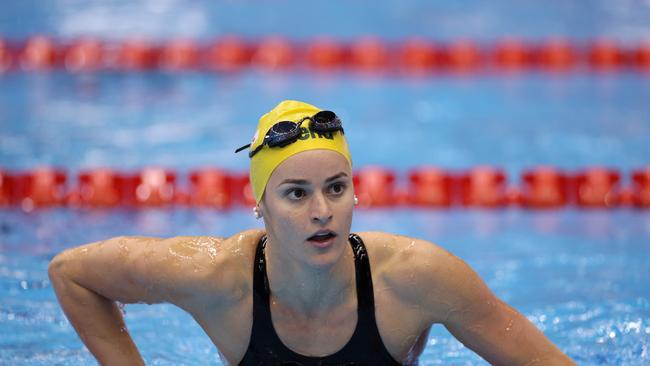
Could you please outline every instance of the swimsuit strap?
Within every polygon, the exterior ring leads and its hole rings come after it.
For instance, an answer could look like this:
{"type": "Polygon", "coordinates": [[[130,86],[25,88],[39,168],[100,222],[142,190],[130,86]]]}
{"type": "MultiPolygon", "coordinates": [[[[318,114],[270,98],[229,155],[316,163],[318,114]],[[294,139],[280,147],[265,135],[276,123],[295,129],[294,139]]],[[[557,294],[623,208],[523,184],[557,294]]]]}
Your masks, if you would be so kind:
{"type": "Polygon", "coordinates": [[[373,288],[369,261],[366,249],[360,237],[355,234],[350,234],[349,239],[355,258],[355,271],[358,321],[352,337],[345,346],[335,353],[322,357],[310,357],[296,353],[284,345],[277,334],[273,326],[270,305],[270,288],[266,271],[265,249],[267,242],[266,235],[260,239],[256,252],[254,264],[253,287],[253,324],[248,349],[239,365],[399,365],[385,348],[376,325],[373,288]]]}
{"type": "Polygon", "coordinates": [[[363,325],[362,329],[367,330],[373,330],[377,335],[379,333],[376,327],[375,311],[374,294],[369,258],[364,244],[362,240],[358,235],[351,233],[348,237],[354,254],[355,262],[355,275],[356,282],[358,322],[357,329],[361,325],[363,325]]]}

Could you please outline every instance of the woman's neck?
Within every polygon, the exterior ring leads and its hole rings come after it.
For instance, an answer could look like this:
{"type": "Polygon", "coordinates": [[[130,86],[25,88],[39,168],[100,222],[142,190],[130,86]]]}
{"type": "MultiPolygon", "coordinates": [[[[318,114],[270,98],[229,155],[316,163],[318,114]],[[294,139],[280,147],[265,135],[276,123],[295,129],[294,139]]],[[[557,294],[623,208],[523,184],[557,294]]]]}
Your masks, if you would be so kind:
{"type": "Polygon", "coordinates": [[[285,306],[306,315],[326,313],[343,303],[352,295],[356,295],[354,255],[350,246],[346,245],[341,256],[333,265],[326,267],[314,267],[277,252],[279,245],[273,245],[272,238],[268,239],[265,253],[267,266],[267,275],[269,282],[271,296],[285,306]]]}

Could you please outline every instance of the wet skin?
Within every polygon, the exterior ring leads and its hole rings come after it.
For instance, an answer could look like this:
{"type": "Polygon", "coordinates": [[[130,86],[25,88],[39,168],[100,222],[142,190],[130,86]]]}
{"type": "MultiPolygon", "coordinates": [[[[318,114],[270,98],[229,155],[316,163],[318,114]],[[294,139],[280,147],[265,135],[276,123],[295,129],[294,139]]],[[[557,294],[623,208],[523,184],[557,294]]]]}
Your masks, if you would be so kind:
{"type": "MultiPolygon", "coordinates": [[[[296,352],[310,356],[322,356],[336,352],[350,339],[357,322],[353,254],[347,239],[352,219],[353,201],[352,173],[346,160],[338,153],[326,150],[312,150],[293,155],[277,167],[270,179],[260,207],[266,229],[246,231],[225,239],[210,237],[179,237],[167,239],[132,237],[120,237],[67,250],[53,259],[48,270],[62,307],[81,338],[98,360],[106,364],[142,363],[137,349],[125,329],[121,314],[115,302],[173,303],[190,313],[211,338],[228,364],[237,364],[243,357],[249,341],[252,324],[252,270],[256,246],[261,236],[267,234],[267,270],[271,292],[271,308],[274,328],[285,345],[296,352]],[[308,240],[312,235],[327,230],[337,234],[332,240],[308,240]]],[[[359,233],[366,245],[372,270],[377,322],[381,337],[387,349],[396,360],[408,363],[421,353],[431,324],[441,323],[462,342],[491,363],[503,365],[565,365],[574,364],[523,316],[497,298],[465,263],[440,247],[427,241],[386,233],[359,233]]]]}

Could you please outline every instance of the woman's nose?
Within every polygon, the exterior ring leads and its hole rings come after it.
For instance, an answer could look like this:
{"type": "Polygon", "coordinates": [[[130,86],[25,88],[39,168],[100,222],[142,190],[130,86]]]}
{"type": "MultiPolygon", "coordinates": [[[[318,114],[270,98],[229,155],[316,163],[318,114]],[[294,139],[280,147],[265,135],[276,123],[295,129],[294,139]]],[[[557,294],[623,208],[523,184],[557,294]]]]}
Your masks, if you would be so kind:
{"type": "Polygon", "coordinates": [[[313,196],[311,204],[311,221],[319,223],[327,223],[332,217],[332,213],[330,204],[326,197],[322,194],[318,193],[313,196]]]}

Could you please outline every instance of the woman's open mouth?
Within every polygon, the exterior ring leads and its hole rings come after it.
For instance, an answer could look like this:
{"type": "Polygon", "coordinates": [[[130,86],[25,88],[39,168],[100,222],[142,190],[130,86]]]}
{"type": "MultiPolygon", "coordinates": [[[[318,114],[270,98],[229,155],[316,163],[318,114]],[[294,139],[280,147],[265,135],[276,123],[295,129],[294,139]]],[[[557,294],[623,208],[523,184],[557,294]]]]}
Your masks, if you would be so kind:
{"type": "Polygon", "coordinates": [[[311,244],[317,247],[322,248],[326,247],[332,244],[337,235],[335,232],[328,230],[323,230],[317,232],[308,238],[307,237],[307,241],[311,244]]]}

